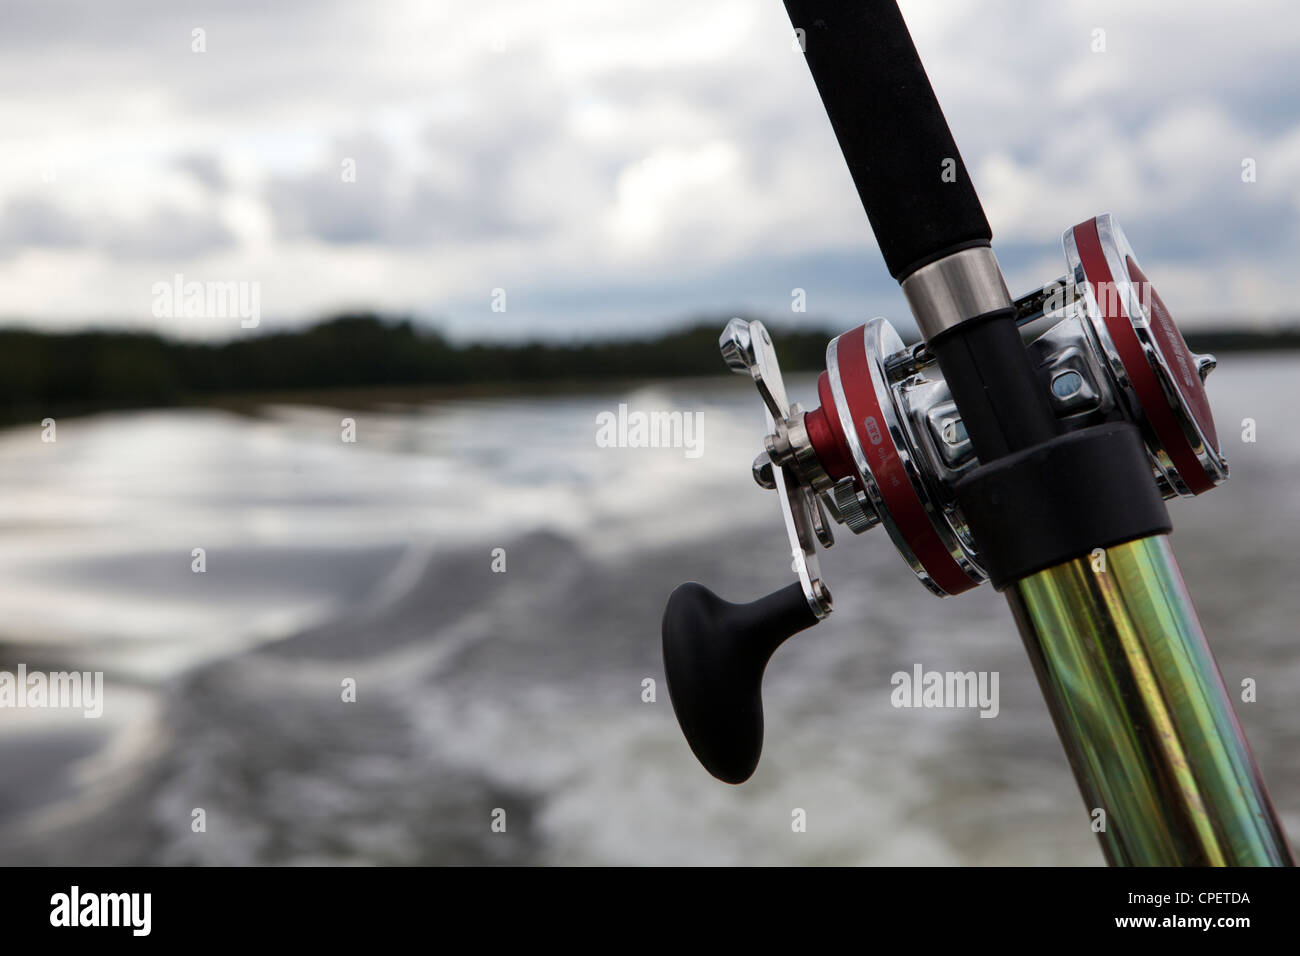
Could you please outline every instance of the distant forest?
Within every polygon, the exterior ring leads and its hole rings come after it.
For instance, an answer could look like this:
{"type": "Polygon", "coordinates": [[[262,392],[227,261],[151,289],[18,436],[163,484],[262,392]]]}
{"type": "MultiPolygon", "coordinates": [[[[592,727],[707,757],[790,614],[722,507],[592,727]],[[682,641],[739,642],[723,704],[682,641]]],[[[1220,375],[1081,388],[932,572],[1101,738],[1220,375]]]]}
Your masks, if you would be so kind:
{"type": "MultiPolygon", "coordinates": [[[[523,389],[573,383],[721,374],[725,371],[716,343],[724,318],[643,340],[612,340],[586,343],[454,344],[436,331],[406,321],[361,314],[339,316],[302,330],[249,336],[215,344],[173,341],[154,334],[105,331],[49,333],[12,329],[0,331],[0,419],[9,423],[107,409],[212,404],[238,397],[402,387],[456,390],[495,388],[523,389]]],[[[1256,332],[1222,331],[1188,335],[1193,350],[1217,352],[1300,348],[1300,331],[1256,332]]],[[[783,369],[812,371],[823,367],[826,342],[835,332],[821,328],[790,329],[773,325],[783,369]]]]}

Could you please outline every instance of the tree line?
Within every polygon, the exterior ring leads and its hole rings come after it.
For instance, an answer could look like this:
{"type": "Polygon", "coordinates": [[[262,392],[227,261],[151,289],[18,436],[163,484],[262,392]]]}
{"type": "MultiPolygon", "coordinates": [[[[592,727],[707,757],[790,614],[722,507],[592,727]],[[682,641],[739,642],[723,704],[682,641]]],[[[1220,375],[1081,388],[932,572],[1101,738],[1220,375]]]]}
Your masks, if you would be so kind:
{"type": "MultiPolygon", "coordinates": [[[[586,342],[454,343],[433,328],[373,314],[347,314],[299,330],[253,335],[216,343],[177,341],[150,332],[86,331],[50,333],[16,329],[0,330],[0,417],[10,422],[108,409],[206,404],[228,396],[401,386],[477,387],[499,385],[517,388],[546,383],[585,382],[722,374],[725,370],[716,345],[724,320],[712,319],[646,339],[612,339],[586,342]]],[[[811,371],[823,368],[826,343],[833,333],[829,328],[774,328],[783,369],[811,371]]],[[[1222,331],[1189,336],[1189,343],[1197,352],[1300,347],[1300,333],[1289,331],[1265,333],[1222,331]]]]}

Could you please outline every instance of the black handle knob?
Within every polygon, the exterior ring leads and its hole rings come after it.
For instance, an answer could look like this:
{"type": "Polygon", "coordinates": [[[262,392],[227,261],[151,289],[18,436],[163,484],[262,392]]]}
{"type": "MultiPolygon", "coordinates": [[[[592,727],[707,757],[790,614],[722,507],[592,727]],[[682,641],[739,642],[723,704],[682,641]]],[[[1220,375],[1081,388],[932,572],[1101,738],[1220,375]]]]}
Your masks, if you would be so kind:
{"type": "Polygon", "coordinates": [[[673,590],[665,610],[662,629],[665,670],[672,706],[692,751],[708,771],[721,781],[736,784],[746,781],[756,769],[764,737],[760,682],[771,655],[786,639],[818,622],[797,582],[749,604],[731,604],[698,583],[686,583],[673,590]]]}

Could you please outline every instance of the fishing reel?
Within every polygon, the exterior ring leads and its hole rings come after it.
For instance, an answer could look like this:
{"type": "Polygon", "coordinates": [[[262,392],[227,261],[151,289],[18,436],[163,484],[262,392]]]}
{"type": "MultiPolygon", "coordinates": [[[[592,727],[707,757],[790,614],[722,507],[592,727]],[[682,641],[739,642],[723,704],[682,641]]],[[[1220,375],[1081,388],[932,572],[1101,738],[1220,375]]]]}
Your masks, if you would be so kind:
{"type": "MultiPolygon", "coordinates": [[[[761,322],[732,319],[719,338],[722,355],[732,371],[752,377],[766,408],[768,426],[763,449],[752,465],[755,481],[778,494],[798,582],[748,605],[730,604],[699,584],[681,585],[670,598],[663,621],[664,660],[673,707],[693,750],[709,771],[726,782],[743,783],[756,767],[762,741],[761,680],[768,658],[784,640],[830,614],[833,600],[820,572],[816,548],[833,546],[835,522],[857,535],[881,526],[918,579],[939,597],[958,594],[980,585],[988,576],[956,499],[955,484],[979,464],[939,365],[924,344],[907,347],[887,320],[876,318],[831,340],[818,385],[819,407],[807,411],[789,403],[771,337],[761,322]]],[[[1066,230],[1063,238],[1067,275],[1014,302],[1021,327],[1048,318],[1055,322],[1026,347],[1063,432],[1118,420],[1138,426],[1150,463],[1152,480],[1165,498],[1199,495],[1227,479],[1228,465],[1220,450],[1203,381],[1216,364],[1213,356],[1192,354],[1112,216],[1102,215],[1066,230]]]]}

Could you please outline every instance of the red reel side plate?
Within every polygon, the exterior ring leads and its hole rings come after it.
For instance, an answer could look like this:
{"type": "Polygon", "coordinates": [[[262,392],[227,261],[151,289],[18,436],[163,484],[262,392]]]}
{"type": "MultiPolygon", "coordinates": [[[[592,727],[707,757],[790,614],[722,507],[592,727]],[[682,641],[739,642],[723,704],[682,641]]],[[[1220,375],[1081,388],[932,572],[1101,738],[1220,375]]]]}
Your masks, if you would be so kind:
{"type": "Polygon", "coordinates": [[[1146,433],[1158,467],[1175,490],[1182,494],[1201,494],[1227,478],[1227,463],[1220,451],[1211,409],[1202,380],[1202,368],[1213,359],[1192,354],[1159,295],[1140,267],[1119,225],[1106,213],[1068,229],[1064,241],[1066,255],[1080,288],[1084,290],[1088,316],[1120,390],[1131,406],[1132,418],[1146,433]]]}
{"type": "Polygon", "coordinates": [[[924,488],[891,402],[880,359],[902,349],[902,343],[894,329],[880,318],[834,338],[827,350],[827,376],[840,426],[839,433],[845,437],[857,474],[896,547],[923,583],[938,595],[954,595],[978,586],[985,578],[973,565],[968,573],[953,555],[961,551],[954,541],[951,550],[939,532],[924,488]]]}

